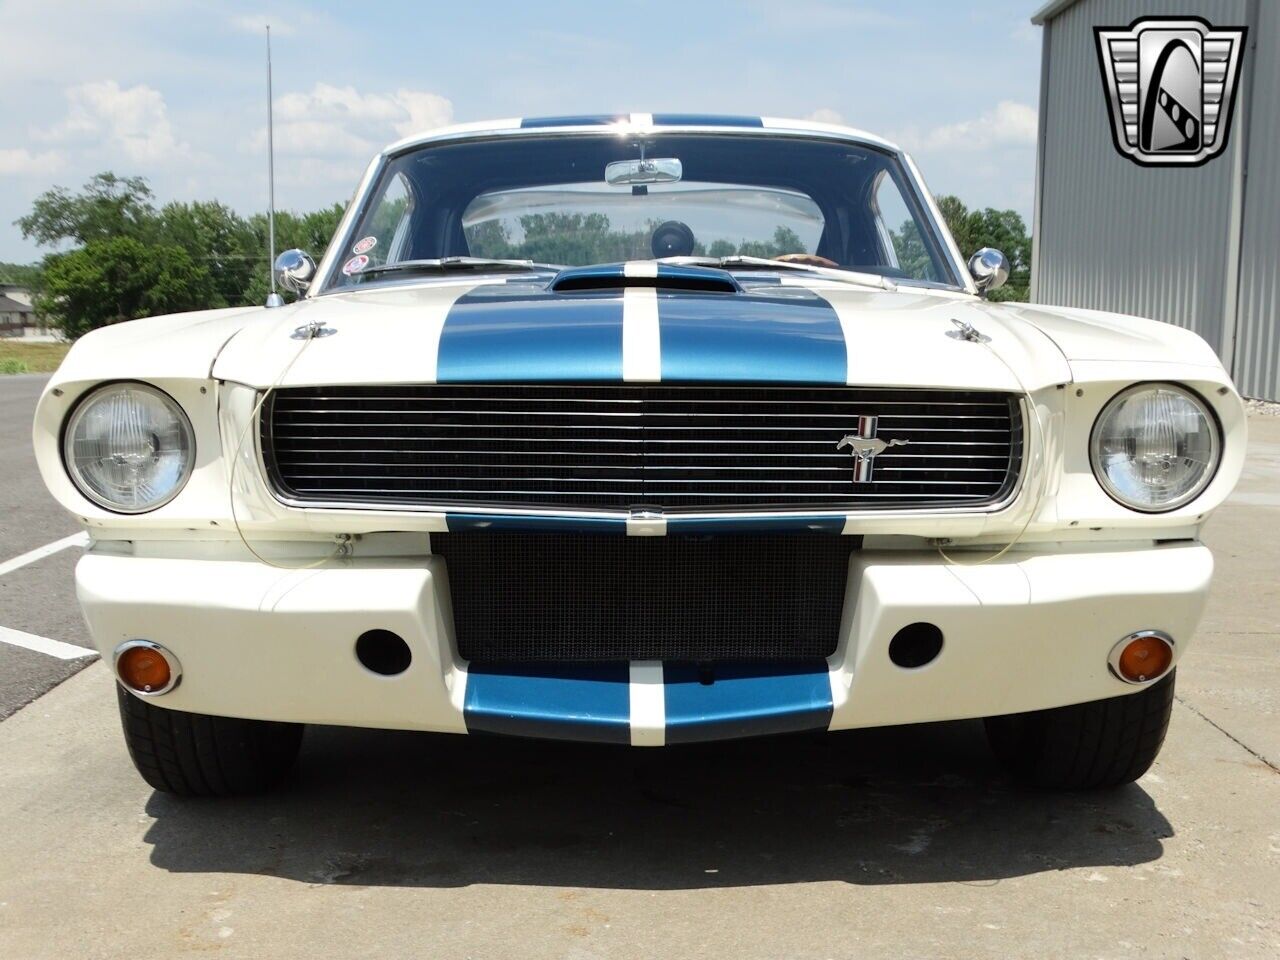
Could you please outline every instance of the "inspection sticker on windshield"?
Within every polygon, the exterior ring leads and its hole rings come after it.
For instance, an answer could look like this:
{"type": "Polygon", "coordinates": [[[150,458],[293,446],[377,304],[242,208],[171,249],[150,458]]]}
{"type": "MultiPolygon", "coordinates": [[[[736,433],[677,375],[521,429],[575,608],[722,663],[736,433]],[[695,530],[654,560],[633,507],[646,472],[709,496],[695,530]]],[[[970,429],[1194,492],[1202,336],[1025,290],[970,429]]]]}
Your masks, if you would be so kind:
{"type": "Polygon", "coordinates": [[[352,249],[352,253],[358,255],[367,253],[375,247],[378,239],[374,236],[366,236],[355,243],[352,249]]]}
{"type": "Polygon", "coordinates": [[[359,273],[366,267],[369,261],[368,256],[362,254],[352,257],[343,264],[342,271],[347,276],[359,273]]]}

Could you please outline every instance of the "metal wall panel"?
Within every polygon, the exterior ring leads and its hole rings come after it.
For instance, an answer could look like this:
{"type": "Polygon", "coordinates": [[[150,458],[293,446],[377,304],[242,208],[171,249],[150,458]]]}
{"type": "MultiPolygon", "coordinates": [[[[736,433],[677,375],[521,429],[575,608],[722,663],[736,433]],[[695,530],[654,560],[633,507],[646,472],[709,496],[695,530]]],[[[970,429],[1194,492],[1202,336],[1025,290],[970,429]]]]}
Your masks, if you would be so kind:
{"type": "Polygon", "coordinates": [[[1247,175],[1244,189],[1237,325],[1232,367],[1238,388],[1246,396],[1280,399],[1280,176],[1280,56],[1280,4],[1269,2],[1259,5],[1258,20],[1245,55],[1254,57],[1250,97],[1247,175]]]}
{"type": "Polygon", "coordinates": [[[1047,25],[1048,87],[1041,100],[1046,114],[1038,203],[1036,270],[1032,294],[1037,302],[1109,310],[1154,318],[1192,329],[1221,350],[1232,203],[1233,173],[1241,140],[1237,114],[1226,152],[1203,166],[1190,169],[1140,167],[1118,153],[1113,144],[1109,114],[1098,63],[1093,26],[1126,25],[1141,16],[1199,13],[1219,25],[1245,22],[1247,0],[1085,0],[1063,11],[1047,25]]]}

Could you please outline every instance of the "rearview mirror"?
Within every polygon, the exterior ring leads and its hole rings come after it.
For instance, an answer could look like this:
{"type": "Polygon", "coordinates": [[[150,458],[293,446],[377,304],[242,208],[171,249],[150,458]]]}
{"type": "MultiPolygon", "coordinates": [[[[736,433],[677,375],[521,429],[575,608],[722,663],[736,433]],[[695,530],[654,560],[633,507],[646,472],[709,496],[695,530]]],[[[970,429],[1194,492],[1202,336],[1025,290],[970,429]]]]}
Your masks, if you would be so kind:
{"type": "Polygon", "coordinates": [[[605,172],[606,182],[611,185],[628,185],[679,182],[682,177],[682,162],[677,158],[655,158],[612,162],[607,165],[605,172]]]}

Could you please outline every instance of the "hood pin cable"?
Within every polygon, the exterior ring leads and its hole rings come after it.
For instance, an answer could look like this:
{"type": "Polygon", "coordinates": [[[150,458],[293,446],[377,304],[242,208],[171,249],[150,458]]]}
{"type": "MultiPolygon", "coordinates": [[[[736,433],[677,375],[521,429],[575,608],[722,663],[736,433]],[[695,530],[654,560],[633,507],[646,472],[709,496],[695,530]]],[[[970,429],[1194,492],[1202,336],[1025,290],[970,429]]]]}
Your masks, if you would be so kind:
{"type": "Polygon", "coordinates": [[[236,472],[247,437],[257,420],[266,401],[282,382],[313,340],[334,332],[318,323],[311,323],[299,327],[291,334],[292,338],[301,340],[301,345],[273,382],[261,395],[252,410],[236,445],[229,472],[228,487],[230,511],[235,530],[245,548],[259,561],[269,566],[284,570],[303,570],[314,569],[350,553],[350,535],[342,534],[337,537],[338,542],[333,552],[311,563],[299,567],[279,563],[265,557],[254,548],[246,537],[237,515],[235,483],[236,472]]]}
{"type": "MultiPolygon", "coordinates": [[[[1035,425],[1035,436],[1029,439],[1028,450],[1033,453],[1038,450],[1042,459],[1048,457],[1043,442],[1045,434],[1038,407],[1033,397],[1014,368],[991,346],[990,338],[981,334],[969,322],[952,319],[958,330],[948,336],[968,342],[978,343],[991,353],[1007,370],[1019,387],[1035,425]]],[[[959,566],[978,566],[998,560],[1011,550],[1022,538],[1040,509],[1048,482],[1047,469],[1042,469],[1035,500],[1022,525],[1012,540],[996,553],[976,561],[958,560],[945,552],[942,540],[933,541],[937,552],[948,564],[959,566]]]]}

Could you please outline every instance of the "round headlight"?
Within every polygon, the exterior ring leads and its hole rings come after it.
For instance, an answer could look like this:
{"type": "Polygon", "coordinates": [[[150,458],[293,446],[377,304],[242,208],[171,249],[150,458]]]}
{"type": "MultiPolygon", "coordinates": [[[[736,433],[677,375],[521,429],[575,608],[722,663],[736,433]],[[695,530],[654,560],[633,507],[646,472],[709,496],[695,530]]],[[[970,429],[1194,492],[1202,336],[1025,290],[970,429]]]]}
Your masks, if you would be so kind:
{"type": "Polygon", "coordinates": [[[1122,391],[1105,406],[1092,429],[1090,456],[1095,475],[1108,494],[1130,509],[1148,512],[1173,510],[1197,497],[1212,479],[1220,454],[1220,440],[1217,422],[1206,404],[1195,393],[1171,384],[1140,384],[1122,391]]]}
{"type": "Polygon", "coordinates": [[[175,497],[189,478],[194,462],[194,436],[188,418],[173,398],[153,387],[137,382],[119,382],[100,387],[82,398],[67,422],[63,442],[64,463],[72,480],[83,495],[108,510],[125,513],[140,513],[156,509],[175,497]]]}

